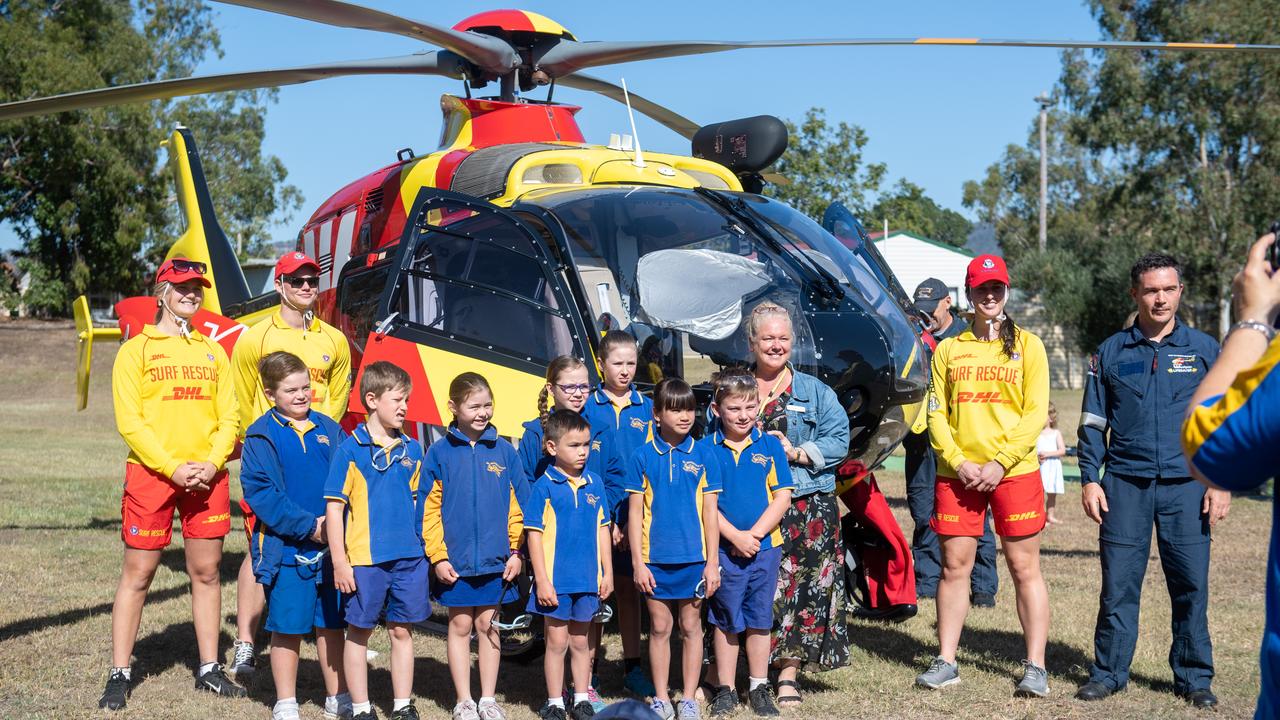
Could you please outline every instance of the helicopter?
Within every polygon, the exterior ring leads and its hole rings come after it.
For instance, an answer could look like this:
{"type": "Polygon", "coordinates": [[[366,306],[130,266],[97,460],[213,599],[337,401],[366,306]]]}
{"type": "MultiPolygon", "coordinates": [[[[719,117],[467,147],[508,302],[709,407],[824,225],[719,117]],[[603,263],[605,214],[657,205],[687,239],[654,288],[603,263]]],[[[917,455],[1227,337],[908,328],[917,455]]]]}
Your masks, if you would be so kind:
{"type": "MultiPolygon", "coordinates": [[[[336,0],[224,0],[233,4],[329,25],[406,36],[438,47],[406,56],[163,80],[0,104],[0,120],[185,95],[287,85],[349,75],[428,75],[462,81],[463,96],[443,95],[440,149],[421,157],[402,149],[394,162],[350,183],[321,204],[301,228],[296,247],[320,262],[321,290],[316,313],[348,336],[357,368],[385,358],[407,369],[416,381],[408,416],[420,438],[447,424],[445,387],[463,369],[484,373],[500,399],[493,421],[503,436],[518,437],[551,359],[564,353],[591,359],[602,331],[617,329],[635,334],[642,352],[637,382],[644,388],[671,374],[688,379],[706,401],[712,371],[751,360],[741,328],[749,308],[768,300],[790,310],[795,326],[794,366],[832,386],[850,419],[849,460],[857,473],[877,468],[921,415],[929,377],[919,321],[906,294],[852,212],[835,204],[820,223],[761,193],[788,141],[784,124],[768,115],[701,126],[661,105],[582,71],[602,65],[734,50],[788,47],[935,45],[1206,51],[1276,51],[1280,46],[1209,43],[933,38],[583,42],[552,19],[519,9],[482,12],[449,27],[336,0]],[[581,108],[553,101],[561,84],[619,101],[690,140],[690,155],[645,152],[629,137],[612,137],[607,145],[587,144],[574,118],[581,108]],[[548,95],[540,101],[523,94],[545,86],[548,95]],[[493,83],[497,96],[472,96],[493,83]]],[[[253,296],[213,210],[193,133],[179,126],[167,142],[185,229],[167,253],[208,263],[212,284],[195,325],[230,349],[242,329],[268,316],[278,301],[274,294],[253,296]]],[[[150,298],[129,298],[116,305],[121,330],[93,328],[84,298],[75,303],[80,348],[79,401],[85,406],[92,341],[137,332],[155,309],[150,298]]]]}

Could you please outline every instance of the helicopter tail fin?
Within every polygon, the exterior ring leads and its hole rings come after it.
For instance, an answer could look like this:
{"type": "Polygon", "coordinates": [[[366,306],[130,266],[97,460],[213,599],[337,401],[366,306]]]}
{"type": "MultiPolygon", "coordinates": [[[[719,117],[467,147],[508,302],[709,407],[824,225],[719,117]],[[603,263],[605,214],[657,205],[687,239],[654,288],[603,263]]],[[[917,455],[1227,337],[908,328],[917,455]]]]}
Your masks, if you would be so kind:
{"type": "Polygon", "coordinates": [[[166,142],[171,169],[174,173],[176,194],[184,224],[183,233],[167,252],[166,258],[178,256],[206,263],[210,270],[209,279],[212,285],[205,293],[204,307],[212,312],[226,315],[229,309],[249,299],[251,295],[233,247],[217,221],[194,137],[189,129],[179,125],[166,142]]]}

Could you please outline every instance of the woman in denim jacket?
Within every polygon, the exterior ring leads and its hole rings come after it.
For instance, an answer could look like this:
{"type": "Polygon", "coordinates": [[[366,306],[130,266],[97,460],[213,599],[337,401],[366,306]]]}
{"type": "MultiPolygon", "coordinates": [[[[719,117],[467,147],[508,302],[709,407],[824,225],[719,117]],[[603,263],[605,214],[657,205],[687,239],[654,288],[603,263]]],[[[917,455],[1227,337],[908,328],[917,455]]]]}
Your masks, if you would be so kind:
{"type": "Polygon", "coordinates": [[[835,489],[835,468],[848,452],[849,436],[848,419],[833,391],[814,377],[794,370],[789,363],[794,335],[790,314],[780,306],[766,302],[755,307],[747,323],[748,340],[756,361],[753,368],[761,400],[762,428],[780,439],[786,451],[795,485],[791,507],[782,518],[783,556],[775,599],[772,663],[778,668],[778,700],[781,705],[801,703],[797,678],[799,670],[822,671],[843,667],[850,659],[846,622],[846,594],[842,563],[844,554],[835,489]]]}

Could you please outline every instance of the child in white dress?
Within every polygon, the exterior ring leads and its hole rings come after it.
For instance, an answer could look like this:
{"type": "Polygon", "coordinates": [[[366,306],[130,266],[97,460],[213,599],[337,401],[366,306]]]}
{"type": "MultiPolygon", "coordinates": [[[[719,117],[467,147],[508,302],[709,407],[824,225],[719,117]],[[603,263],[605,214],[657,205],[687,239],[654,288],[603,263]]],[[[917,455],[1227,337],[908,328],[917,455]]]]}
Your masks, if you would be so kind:
{"type": "Polygon", "coordinates": [[[1050,402],[1045,426],[1037,440],[1037,451],[1046,501],[1046,521],[1051,524],[1057,524],[1061,522],[1055,515],[1056,496],[1064,493],[1064,479],[1061,458],[1065,456],[1065,445],[1062,433],[1057,428],[1057,411],[1054,405],[1050,402]]]}

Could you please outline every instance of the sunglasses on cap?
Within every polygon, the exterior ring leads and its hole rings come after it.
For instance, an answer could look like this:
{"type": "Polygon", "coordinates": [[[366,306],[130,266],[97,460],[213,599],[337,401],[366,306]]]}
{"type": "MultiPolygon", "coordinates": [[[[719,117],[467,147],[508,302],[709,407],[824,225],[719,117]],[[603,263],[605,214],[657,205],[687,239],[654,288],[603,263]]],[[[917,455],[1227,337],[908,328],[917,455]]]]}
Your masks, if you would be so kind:
{"type": "Polygon", "coordinates": [[[203,262],[179,258],[175,258],[169,261],[173,269],[179,273],[195,272],[196,274],[203,275],[207,273],[207,265],[203,262]]]}
{"type": "Polygon", "coordinates": [[[298,276],[286,275],[281,278],[283,282],[287,283],[292,289],[300,289],[305,286],[314,288],[318,288],[319,278],[316,276],[298,276]]]}

